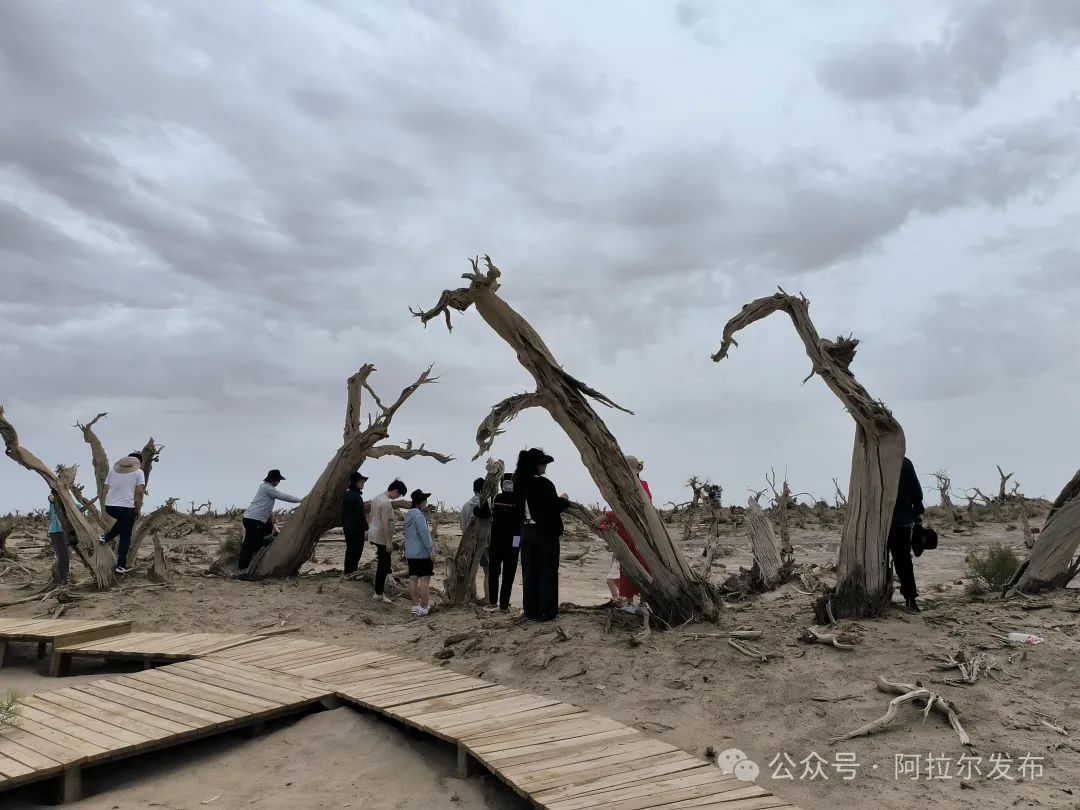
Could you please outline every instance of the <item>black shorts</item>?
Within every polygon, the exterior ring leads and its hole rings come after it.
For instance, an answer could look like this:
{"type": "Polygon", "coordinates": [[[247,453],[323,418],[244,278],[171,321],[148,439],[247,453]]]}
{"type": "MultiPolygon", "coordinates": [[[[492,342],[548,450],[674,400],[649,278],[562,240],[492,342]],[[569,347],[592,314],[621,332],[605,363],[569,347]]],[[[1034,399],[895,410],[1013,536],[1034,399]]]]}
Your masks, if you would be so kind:
{"type": "Polygon", "coordinates": [[[407,561],[409,575],[418,577],[431,576],[434,574],[433,561],[431,558],[416,558],[418,559],[409,558],[407,561]]]}

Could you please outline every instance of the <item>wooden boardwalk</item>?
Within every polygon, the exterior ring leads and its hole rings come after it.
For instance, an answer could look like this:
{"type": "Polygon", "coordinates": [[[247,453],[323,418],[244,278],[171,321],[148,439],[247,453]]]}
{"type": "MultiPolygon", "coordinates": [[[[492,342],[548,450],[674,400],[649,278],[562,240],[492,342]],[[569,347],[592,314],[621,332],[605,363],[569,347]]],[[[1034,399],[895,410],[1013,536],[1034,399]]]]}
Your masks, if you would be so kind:
{"type": "Polygon", "coordinates": [[[722,773],[718,767],[631,727],[553,698],[538,696],[414,660],[301,639],[268,638],[209,656],[312,679],[334,688],[339,698],[457,745],[459,769],[465,775],[480,764],[535,806],[552,810],[684,810],[736,810],[797,809],[758,786],[722,773]]]}
{"type": "Polygon", "coordinates": [[[36,642],[38,657],[43,659],[49,645],[53,647],[86,642],[127,633],[131,630],[131,621],[113,620],[20,619],[0,618],[0,667],[5,666],[10,642],[36,642]]]}
{"type": "Polygon", "coordinates": [[[65,675],[69,672],[71,660],[74,656],[116,660],[141,660],[146,666],[188,660],[257,640],[260,636],[233,634],[142,632],[108,637],[96,640],[54,646],[50,672],[54,675],[65,675]]]}
{"type": "Polygon", "coordinates": [[[235,662],[202,660],[179,663],[136,674],[108,678],[39,694],[20,700],[18,727],[0,732],[0,791],[32,781],[60,776],[60,801],[79,799],[82,768],[178,744],[304,710],[317,703],[333,700],[333,690],[323,684],[235,662]]]}
{"type": "Polygon", "coordinates": [[[0,790],[30,781],[60,776],[61,800],[79,796],[81,768],[183,742],[304,709],[317,702],[345,701],[455,745],[462,776],[482,766],[539,809],[572,810],[798,810],[761,787],[722,773],[718,767],[627,725],[551,697],[532,694],[395,655],[298,638],[188,633],[133,633],[95,641],[65,645],[54,650],[54,668],[58,673],[73,654],[152,661],[186,659],[157,669],[39,694],[22,701],[19,727],[0,734],[0,790]]]}

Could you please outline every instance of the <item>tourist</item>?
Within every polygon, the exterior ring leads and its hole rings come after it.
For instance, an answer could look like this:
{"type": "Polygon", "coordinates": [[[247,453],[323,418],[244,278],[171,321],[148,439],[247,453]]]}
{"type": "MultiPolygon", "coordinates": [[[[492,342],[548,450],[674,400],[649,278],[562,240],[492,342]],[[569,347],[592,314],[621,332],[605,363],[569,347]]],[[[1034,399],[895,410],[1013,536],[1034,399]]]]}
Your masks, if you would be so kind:
{"type": "Polygon", "coordinates": [[[922,488],[912,462],[905,457],[902,463],[897,499],[893,514],[887,543],[900,586],[900,591],[905,600],[907,609],[916,613],[921,612],[916,600],[917,592],[912,556],[912,538],[916,524],[921,522],[921,516],[925,511],[922,488]]]}
{"type": "Polygon", "coordinates": [[[115,520],[113,525],[100,539],[103,544],[119,536],[115,573],[123,575],[130,571],[127,565],[127,556],[130,546],[133,528],[144,499],[146,478],[142,466],[142,453],[134,452],[114,463],[105,480],[105,513],[115,520]]]}
{"type": "MultiPolygon", "coordinates": [[[[460,513],[460,525],[463,538],[467,529],[477,517],[487,518],[491,516],[490,507],[483,503],[482,494],[485,478],[476,478],[473,483],[473,495],[463,506],[460,513]]],[[[489,548],[486,546],[480,550],[479,568],[482,572],[483,580],[482,593],[487,594],[489,590],[489,548]]],[[[495,603],[489,600],[489,606],[495,603]]]]}
{"type": "MultiPolygon", "coordinates": [[[[69,548],[71,544],[65,535],[60,513],[56,506],[56,496],[50,493],[49,498],[48,517],[49,521],[48,532],[55,559],[52,569],[52,583],[59,586],[67,586],[69,582],[70,556],[69,548]]],[[[87,505],[92,504],[96,501],[96,496],[87,502],[87,505]]],[[[84,511],[86,507],[78,504],[79,511],[84,511]]]]}
{"type": "Polygon", "coordinates": [[[514,485],[519,505],[523,505],[525,516],[522,531],[521,549],[523,581],[523,607],[526,618],[536,621],[551,621],[558,616],[558,585],[560,550],[560,539],[563,532],[562,513],[571,505],[568,497],[558,495],[554,484],[545,477],[547,467],[554,459],[540,449],[532,448],[519,457],[519,465],[514,477],[514,485]]]}
{"type": "Polygon", "coordinates": [[[411,507],[405,515],[403,548],[408,567],[410,595],[413,601],[412,614],[425,617],[430,611],[429,597],[430,591],[430,579],[434,572],[434,546],[426,516],[428,498],[430,494],[417,489],[411,493],[411,507]]]}
{"type": "Polygon", "coordinates": [[[279,491],[277,487],[285,478],[278,469],[271,469],[259,486],[248,508],[243,514],[244,535],[237,561],[237,566],[240,571],[246,570],[255,554],[271,542],[273,534],[273,511],[277,500],[292,503],[300,503],[302,499],[279,491]]]}
{"type": "Polygon", "coordinates": [[[393,535],[395,516],[393,501],[404,496],[407,491],[405,484],[396,478],[384,493],[379,494],[372,500],[368,534],[368,540],[374,545],[377,556],[377,564],[374,582],[373,601],[389,604],[393,600],[386,596],[384,592],[386,579],[391,572],[391,553],[393,549],[393,535]]]}
{"type": "Polygon", "coordinates": [[[488,551],[487,588],[486,594],[489,603],[483,610],[487,612],[509,612],[511,594],[516,575],[521,538],[522,520],[514,493],[514,474],[506,473],[503,477],[500,485],[501,491],[494,497],[490,543],[488,551]]]}
{"type": "Polygon", "coordinates": [[[358,471],[350,474],[348,487],[343,496],[342,526],[346,545],[343,572],[344,577],[355,576],[367,537],[368,522],[363,494],[364,485],[369,479],[358,471]]]}
{"type": "MultiPolygon", "coordinates": [[[[640,589],[622,569],[614,552],[612,558],[612,565],[608,575],[607,583],[615,602],[621,605],[624,612],[639,613],[645,609],[643,605],[635,606],[634,599],[640,595],[640,589]]],[[[637,549],[632,537],[613,511],[608,511],[597,523],[596,528],[602,531],[614,528],[623,542],[645,570],[650,570],[637,549]]],[[[644,465],[636,456],[628,455],[624,458],[634,473],[646,494],[651,499],[651,492],[647,482],[640,478],[644,465]]]]}

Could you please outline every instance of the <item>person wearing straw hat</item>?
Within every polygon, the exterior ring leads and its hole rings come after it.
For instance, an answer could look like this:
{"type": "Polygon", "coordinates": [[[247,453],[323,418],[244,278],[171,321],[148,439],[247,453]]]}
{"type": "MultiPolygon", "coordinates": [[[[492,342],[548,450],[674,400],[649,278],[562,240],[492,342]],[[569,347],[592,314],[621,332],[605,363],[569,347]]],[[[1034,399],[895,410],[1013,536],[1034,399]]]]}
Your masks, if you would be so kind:
{"type": "Polygon", "coordinates": [[[348,487],[343,496],[342,524],[346,548],[343,569],[343,577],[356,576],[368,531],[368,522],[363,493],[364,485],[370,479],[357,470],[350,474],[348,487]]]}
{"type": "Polygon", "coordinates": [[[248,508],[244,513],[242,520],[245,532],[237,562],[238,569],[242,571],[248,568],[253,557],[261,548],[269,543],[272,536],[272,518],[275,502],[279,500],[290,503],[300,503],[302,499],[285,493],[277,489],[277,485],[286,479],[278,469],[271,469],[259,486],[248,508]]]}
{"type": "Polygon", "coordinates": [[[144,500],[146,479],[142,466],[143,458],[140,452],[136,451],[117,461],[107,475],[105,482],[105,512],[116,521],[113,525],[100,539],[103,544],[119,536],[115,572],[122,575],[132,570],[127,567],[127,556],[130,546],[133,528],[144,500]]]}
{"type": "Polygon", "coordinates": [[[412,507],[407,511],[404,520],[404,534],[403,549],[408,567],[409,579],[409,591],[413,601],[412,614],[425,617],[430,611],[429,595],[430,591],[430,579],[434,572],[434,561],[435,551],[426,514],[430,494],[416,488],[410,495],[412,507]]]}

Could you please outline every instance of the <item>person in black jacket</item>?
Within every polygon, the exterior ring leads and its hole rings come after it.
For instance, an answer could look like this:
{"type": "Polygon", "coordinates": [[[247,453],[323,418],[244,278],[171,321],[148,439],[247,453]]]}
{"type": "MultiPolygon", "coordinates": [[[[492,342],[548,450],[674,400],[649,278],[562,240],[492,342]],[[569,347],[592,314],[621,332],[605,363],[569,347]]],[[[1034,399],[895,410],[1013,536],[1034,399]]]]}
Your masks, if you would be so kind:
{"type": "Polygon", "coordinates": [[[513,474],[508,473],[503,476],[500,493],[495,496],[492,509],[492,522],[488,557],[487,596],[489,604],[483,609],[487,612],[502,611],[508,612],[511,594],[517,570],[523,516],[519,512],[514,490],[513,474]]]}
{"type": "Polygon", "coordinates": [[[906,602],[907,608],[913,612],[919,612],[919,607],[916,600],[917,592],[912,555],[912,540],[916,525],[925,511],[922,488],[911,460],[905,457],[902,464],[897,500],[893,515],[888,541],[888,547],[900,586],[900,591],[906,602]]]}
{"type": "Polygon", "coordinates": [[[344,493],[343,502],[342,525],[344,531],[346,548],[343,575],[348,577],[356,574],[367,536],[368,522],[363,494],[363,489],[368,478],[359,472],[353,472],[350,476],[348,489],[344,493]]]}
{"type": "Polygon", "coordinates": [[[560,539],[563,532],[562,514],[571,504],[566,497],[558,495],[554,484],[544,476],[547,467],[554,459],[540,449],[532,448],[519,457],[519,463],[514,480],[514,489],[519,505],[525,514],[522,530],[521,551],[523,582],[523,607],[526,618],[536,621],[551,621],[558,616],[558,576],[560,556],[560,539]]]}

